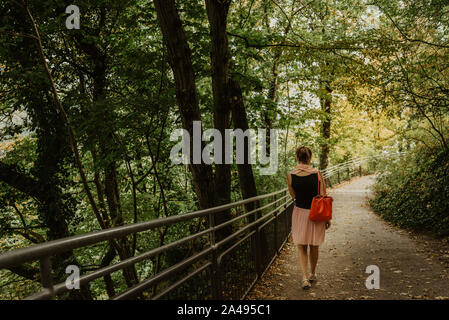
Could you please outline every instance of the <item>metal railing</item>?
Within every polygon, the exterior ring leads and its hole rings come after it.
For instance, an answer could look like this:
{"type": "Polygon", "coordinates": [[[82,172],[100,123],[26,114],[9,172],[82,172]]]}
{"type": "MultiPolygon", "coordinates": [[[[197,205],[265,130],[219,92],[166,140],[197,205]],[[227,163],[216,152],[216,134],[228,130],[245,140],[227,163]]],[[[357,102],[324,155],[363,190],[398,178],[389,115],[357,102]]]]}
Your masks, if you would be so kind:
{"type": "Polygon", "coordinates": [[[373,172],[376,170],[378,163],[377,159],[393,159],[402,155],[406,154],[406,152],[394,152],[390,153],[382,153],[378,155],[363,157],[354,159],[329,167],[322,171],[323,177],[327,185],[331,187],[336,184],[340,184],[340,183],[353,177],[356,175],[362,176],[373,172]]]}
{"type": "MultiPolygon", "coordinates": [[[[196,223],[202,219],[208,220],[205,227],[201,230],[163,245],[145,250],[136,255],[80,276],[78,283],[82,286],[121,270],[184,246],[190,243],[190,248],[197,248],[192,253],[137,283],[128,287],[118,294],[110,298],[114,300],[138,298],[153,299],[243,299],[256,282],[270,266],[289,237],[291,228],[291,216],[294,204],[286,187],[279,191],[212,208],[89,233],[56,240],[0,254],[0,269],[15,267],[31,261],[40,261],[40,266],[42,290],[25,299],[53,299],[69,291],[64,281],[53,285],[51,258],[56,255],[76,249],[86,248],[90,246],[135,234],[189,222],[196,223]],[[216,215],[229,210],[233,210],[231,219],[220,224],[215,225],[216,215]],[[216,233],[223,228],[232,226],[232,233],[216,242],[216,233]],[[254,209],[247,211],[248,204],[253,204],[254,209]]],[[[362,175],[373,172],[376,165],[369,162],[377,157],[366,157],[348,161],[328,168],[322,172],[327,185],[331,186],[351,178],[355,175],[362,175]]],[[[397,153],[386,156],[396,156],[403,153],[397,153]]]]}
{"type": "Polygon", "coordinates": [[[122,299],[142,298],[141,293],[152,291],[144,297],[151,299],[185,299],[185,292],[197,291],[196,299],[242,299],[256,281],[270,265],[290,234],[291,214],[293,207],[293,202],[287,188],[279,191],[208,209],[113,228],[65,238],[11,251],[0,255],[0,269],[14,267],[30,261],[40,261],[42,291],[25,299],[53,299],[69,290],[64,282],[53,284],[52,278],[51,257],[61,253],[142,232],[207,217],[208,225],[206,229],[123,260],[119,262],[80,276],[79,281],[80,287],[95,280],[186,244],[202,237],[206,237],[203,248],[152,276],[143,280],[111,298],[115,300],[122,299]],[[240,214],[236,212],[231,220],[215,225],[215,215],[227,210],[250,204],[248,203],[260,204],[254,209],[240,214]],[[215,236],[218,230],[231,225],[234,233],[217,242],[215,236]]]}

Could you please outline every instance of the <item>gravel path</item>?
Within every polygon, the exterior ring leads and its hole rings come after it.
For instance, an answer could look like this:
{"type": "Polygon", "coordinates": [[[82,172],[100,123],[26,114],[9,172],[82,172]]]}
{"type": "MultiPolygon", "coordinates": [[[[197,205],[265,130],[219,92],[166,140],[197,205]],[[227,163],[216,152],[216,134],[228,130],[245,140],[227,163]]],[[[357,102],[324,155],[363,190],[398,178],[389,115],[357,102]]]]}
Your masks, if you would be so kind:
{"type": "Polygon", "coordinates": [[[369,187],[374,181],[374,176],[367,176],[346,182],[328,192],[334,197],[333,210],[333,224],[326,234],[325,243],[321,246],[317,270],[318,282],[309,290],[305,291],[300,288],[300,271],[297,250],[290,238],[277,259],[262,278],[248,294],[247,299],[419,299],[449,299],[449,247],[447,242],[420,235],[418,236],[390,225],[384,221],[368,207],[367,200],[370,195],[369,187]],[[380,289],[366,289],[365,281],[369,275],[365,272],[368,265],[377,265],[380,271],[380,289]]]}

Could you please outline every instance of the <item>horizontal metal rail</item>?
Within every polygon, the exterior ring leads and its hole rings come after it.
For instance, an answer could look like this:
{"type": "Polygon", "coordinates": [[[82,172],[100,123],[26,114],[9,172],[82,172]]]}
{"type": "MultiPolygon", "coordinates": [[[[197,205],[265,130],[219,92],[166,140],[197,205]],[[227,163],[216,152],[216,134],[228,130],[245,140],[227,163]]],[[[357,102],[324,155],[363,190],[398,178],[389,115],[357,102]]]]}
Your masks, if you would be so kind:
{"type": "Polygon", "coordinates": [[[150,299],[155,300],[157,300],[161,298],[165,295],[171,292],[177,288],[181,286],[187,281],[191,279],[208,268],[212,266],[212,262],[208,262],[201,267],[196,270],[170,286],[166,289],[150,299]]]}
{"type": "Polygon", "coordinates": [[[150,221],[127,225],[88,233],[51,241],[24,248],[17,249],[12,251],[0,254],[0,268],[7,268],[19,265],[25,262],[37,260],[44,257],[68,251],[101,242],[123,237],[132,234],[153,229],[159,227],[166,226],[215,213],[222,212],[232,208],[238,206],[253,202],[259,201],[286,191],[286,188],[269,194],[254,197],[224,205],[211,208],[183,214],[151,220],[150,221]]]}
{"type": "Polygon", "coordinates": [[[399,155],[403,155],[407,152],[396,152],[392,153],[384,153],[377,155],[363,157],[350,160],[333,166],[331,166],[322,171],[323,178],[328,178],[336,173],[337,173],[348,168],[355,168],[355,167],[367,162],[368,161],[373,160],[379,158],[387,158],[401,156],[399,155]]]}
{"type": "MultiPolygon", "coordinates": [[[[179,215],[152,220],[145,222],[117,227],[88,233],[35,245],[0,254],[0,268],[9,268],[28,262],[38,260],[46,262],[50,257],[60,253],[141,232],[190,220],[196,218],[204,217],[250,203],[259,202],[274,196],[274,201],[231,219],[219,225],[211,225],[207,229],[161,246],[81,276],[79,280],[80,286],[85,285],[94,280],[131,266],[186,243],[202,236],[206,236],[217,231],[242,219],[247,218],[273,206],[276,208],[236,231],[231,235],[178,263],[141,282],[117,295],[112,299],[127,299],[137,296],[147,288],[187,268],[197,261],[203,259],[229,242],[239,238],[243,234],[286,206],[289,196],[286,188],[267,194],[212,208],[179,215]],[[277,199],[277,195],[283,195],[277,199]]],[[[26,299],[50,299],[69,290],[64,282],[52,286],[50,281],[48,287],[26,299]]],[[[44,279],[50,279],[50,265],[43,270],[43,285],[48,282],[44,279]]],[[[193,277],[192,272],[184,278],[184,282],[193,277]]],[[[179,281],[178,285],[173,287],[173,289],[184,283],[179,281]]],[[[193,274],[198,274],[195,270],[193,274]]]]}

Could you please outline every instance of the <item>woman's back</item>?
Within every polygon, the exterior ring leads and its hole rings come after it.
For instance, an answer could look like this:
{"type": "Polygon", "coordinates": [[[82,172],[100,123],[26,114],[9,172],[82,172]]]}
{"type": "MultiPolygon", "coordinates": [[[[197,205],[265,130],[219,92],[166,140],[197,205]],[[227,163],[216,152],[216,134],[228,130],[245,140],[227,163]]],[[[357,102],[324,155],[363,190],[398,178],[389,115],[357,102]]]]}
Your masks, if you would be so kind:
{"type": "Polygon", "coordinates": [[[299,176],[295,174],[291,173],[292,181],[292,187],[295,193],[296,199],[296,206],[300,208],[310,209],[313,197],[317,195],[319,190],[318,185],[318,173],[313,173],[303,176],[299,176]]]}
{"type": "Polygon", "coordinates": [[[311,166],[312,151],[307,147],[300,147],[295,150],[297,163],[296,167],[287,175],[287,182],[289,193],[295,200],[295,206],[293,206],[291,228],[292,242],[298,246],[299,260],[302,273],[302,286],[305,290],[311,287],[311,282],[316,280],[315,270],[318,259],[318,247],[323,243],[325,236],[325,231],[330,225],[330,221],[315,221],[310,219],[310,208],[314,197],[318,194],[325,194],[325,188],[323,176],[319,171],[311,166]],[[309,262],[311,274],[307,275],[309,262]],[[308,246],[310,249],[310,256],[308,253],[308,246]]]}

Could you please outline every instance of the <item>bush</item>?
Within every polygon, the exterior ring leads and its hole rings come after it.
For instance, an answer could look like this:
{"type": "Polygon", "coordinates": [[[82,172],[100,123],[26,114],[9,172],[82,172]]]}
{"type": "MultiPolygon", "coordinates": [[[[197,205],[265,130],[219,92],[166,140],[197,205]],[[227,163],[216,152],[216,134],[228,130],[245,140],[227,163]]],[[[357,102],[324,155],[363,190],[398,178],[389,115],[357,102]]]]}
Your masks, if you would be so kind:
{"type": "Polygon", "coordinates": [[[414,153],[410,152],[407,156],[396,163],[392,164],[391,171],[378,176],[374,189],[375,198],[370,201],[371,207],[385,219],[398,226],[417,231],[428,231],[439,237],[449,236],[449,152],[441,148],[430,149],[416,149],[414,153]]]}

